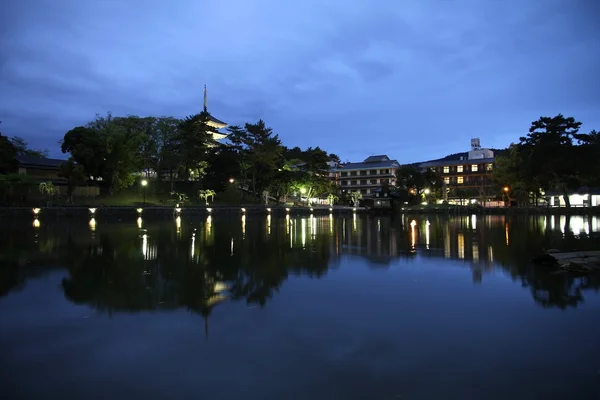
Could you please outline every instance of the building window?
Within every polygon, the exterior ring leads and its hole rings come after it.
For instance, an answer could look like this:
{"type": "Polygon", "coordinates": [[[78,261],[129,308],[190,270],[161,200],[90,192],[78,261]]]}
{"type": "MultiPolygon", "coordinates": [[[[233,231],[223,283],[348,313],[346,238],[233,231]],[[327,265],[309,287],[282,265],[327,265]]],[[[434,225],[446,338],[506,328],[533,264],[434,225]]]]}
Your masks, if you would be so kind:
{"type": "Polygon", "coordinates": [[[367,183],[367,181],[368,180],[364,179],[360,181],[361,186],[362,185],[366,185],[367,183]]]}
{"type": "Polygon", "coordinates": [[[348,185],[348,181],[341,181],[341,185],[343,186],[347,186],[348,185]]]}
{"type": "Polygon", "coordinates": [[[476,164],[472,165],[471,166],[471,171],[473,172],[477,172],[478,170],[478,165],[476,164]]]}
{"type": "Polygon", "coordinates": [[[362,194],[366,194],[366,192],[367,194],[366,189],[361,189],[360,192],[362,194]]]}
{"type": "Polygon", "coordinates": [[[464,178],[462,176],[458,176],[457,179],[457,183],[459,184],[463,184],[464,182],[464,178]]]}
{"type": "Polygon", "coordinates": [[[362,176],[367,175],[367,171],[360,171],[360,175],[362,176]]]}
{"type": "Polygon", "coordinates": [[[493,164],[489,163],[491,164],[487,164],[486,166],[486,170],[488,171],[492,171],[493,169],[493,164]]]}
{"type": "Polygon", "coordinates": [[[448,177],[444,177],[444,184],[449,184],[450,182],[450,178],[448,177]]]}
{"type": "Polygon", "coordinates": [[[389,184],[389,179],[381,179],[381,184],[389,184]]]}
{"type": "Polygon", "coordinates": [[[443,169],[443,173],[447,173],[445,174],[449,173],[449,166],[444,166],[443,169]]]}
{"type": "Polygon", "coordinates": [[[344,171],[345,172],[341,172],[341,176],[344,177],[348,176],[348,172],[344,171]]]}
{"type": "Polygon", "coordinates": [[[357,176],[357,171],[351,171],[350,174],[352,176],[357,176]]]}
{"type": "Polygon", "coordinates": [[[352,185],[356,185],[357,183],[357,181],[356,180],[352,180],[350,184],[352,185]]]}
{"type": "Polygon", "coordinates": [[[377,184],[377,180],[375,179],[370,179],[369,183],[372,184],[377,184]]]}
{"type": "Polygon", "coordinates": [[[375,175],[377,174],[377,170],[370,170],[369,173],[371,175],[375,175]]]}
{"type": "Polygon", "coordinates": [[[463,167],[462,165],[458,165],[457,167],[457,171],[458,173],[462,173],[463,171],[463,167]]]}

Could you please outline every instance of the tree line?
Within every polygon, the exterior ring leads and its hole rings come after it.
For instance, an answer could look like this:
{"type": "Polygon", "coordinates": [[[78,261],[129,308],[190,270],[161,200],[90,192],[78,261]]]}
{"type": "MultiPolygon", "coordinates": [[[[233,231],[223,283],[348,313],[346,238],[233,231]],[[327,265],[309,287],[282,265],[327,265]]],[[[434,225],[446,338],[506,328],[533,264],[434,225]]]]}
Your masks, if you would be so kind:
{"type": "MultiPolygon", "coordinates": [[[[503,193],[523,205],[538,205],[541,199],[547,199],[550,193],[563,196],[566,206],[570,206],[568,194],[582,187],[600,189],[600,134],[594,130],[588,133],[579,132],[582,123],[560,114],[553,117],[542,117],[532,123],[526,135],[519,138],[519,142],[511,144],[508,149],[497,152],[493,171],[481,175],[480,187],[469,188],[452,187],[452,195],[457,198],[493,198],[502,199],[503,193]]],[[[438,200],[442,198],[444,187],[440,171],[436,172],[429,168],[423,169],[417,164],[402,165],[397,172],[396,194],[404,201],[419,203],[424,199],[438,200]]]]}
{"type": "Polygon", "coordinates": [[[194,190],[223,190],[233,181],[257,198],[272,197],[278,199],[299,191],[313,196],[326,195],[335,189],[328,178],[329,161],[340,161],[336,154],[329,154],[318,147],[303,150],[297,147],[289,148],[283,145],[281,140],[263,120],[227,128],[229,144],[217,143],[213,138],[212,129],[209,125],[210,113],[204,112],[181,119],[170,117],[114,117],[110,113],[105,116],[98,116],[86,125],[73,128],[65,134],[61,144],[61,152],[70,154],[69,162],[82,168],[84,175],[104,186],[110,194],[133,185],[141,170],[143,175],[156,176],[159,180],[170,181],[170,191],[173,192],[175,181],[191,182],[194,190]]]}

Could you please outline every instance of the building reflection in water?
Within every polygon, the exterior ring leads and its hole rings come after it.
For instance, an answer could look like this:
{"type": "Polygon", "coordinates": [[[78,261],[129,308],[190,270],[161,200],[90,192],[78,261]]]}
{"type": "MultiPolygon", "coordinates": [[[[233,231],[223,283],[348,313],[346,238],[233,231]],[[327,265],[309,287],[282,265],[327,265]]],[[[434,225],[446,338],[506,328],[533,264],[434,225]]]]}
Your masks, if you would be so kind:
{"type": "MultiPolygon", "coordinates": [[[[69,271],[63,285],[66,297],[72,301],[110,312],[184,307],[203,316],[206,323],[213,307],[228,298],[263,305],[274,296],[290,276],[297,274],[319,277],[335,266],[345,265],[344,258],[361,258],[372,268],[400,265],[411,259],[438,258],[450,259],[471,270],[473,282],[483,282],[486,274],[496,268],[506,271],[506,275],[529,288],[536,302],[545,306],[565,307],[579,304],[586,289],[600,287],[599,280],[589,276],[583,283],[567,274],[552,274],[546,269],[533,269],[529,261],[541,248],[558,248],[576,245],[582,249],[599,247],[600,235],[597,217],[557,217],[478,216],[476,220],[471,217],[421,216],[374,217],[370,215],[318,216],[307,217],[248,217],[248,226],[235,217],[219,219],[215,223],[209,215],[205,221],[182,221],[181,236],[175,235],[180,223],[171,221],[148,223],[146,229],[137,230],[131,224],[101,223],[96,228],[95,240],[89,234],[92,224],[51,221],[35,228],[26,222],[27,234],[21,238],[12,230],[5,230],[4,241],[0,241],[0,250],[18,252],[25,260],[24,265],[35,265],[36,260],[44,265],[65,265],[69,271]],[[511,238],[506,245],[507,230],[511,238]]],[[[3,293],[22,286],[22,281],[16,280],[3,293]]],[[[26,270],[20,268],[18,274],[27,280],[26,270]]]]}

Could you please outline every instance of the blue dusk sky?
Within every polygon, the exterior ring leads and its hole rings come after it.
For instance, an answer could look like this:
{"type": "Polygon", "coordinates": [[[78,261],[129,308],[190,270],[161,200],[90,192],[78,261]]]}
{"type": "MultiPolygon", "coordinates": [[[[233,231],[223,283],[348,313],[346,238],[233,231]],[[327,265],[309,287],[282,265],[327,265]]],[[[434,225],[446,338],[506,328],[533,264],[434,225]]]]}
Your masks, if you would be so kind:
{"type": "Polygon", "coordinates": [[[479,137],[485,147],[505,147],[525,133],[534,119],[562,113],[583,122],[582,130],[600,129],[600,5],[591,0],[119,0],[7,0],[0,3],[0,130],[7,136],[23,136],[33,148],[48,148],[52,157],[63,157],[57,143],[69,129],[93,119],[95,114],[110,111],[115,115],[170,116],[182,117],[201,111],[203,84],[207,84],[209,112],[232,125],[264,119],[288,146],[320,146],[345,160],[361,160],[372,154],[387,154],[403,163],[422,161],[469,149],[470,137],[479,137]]]}

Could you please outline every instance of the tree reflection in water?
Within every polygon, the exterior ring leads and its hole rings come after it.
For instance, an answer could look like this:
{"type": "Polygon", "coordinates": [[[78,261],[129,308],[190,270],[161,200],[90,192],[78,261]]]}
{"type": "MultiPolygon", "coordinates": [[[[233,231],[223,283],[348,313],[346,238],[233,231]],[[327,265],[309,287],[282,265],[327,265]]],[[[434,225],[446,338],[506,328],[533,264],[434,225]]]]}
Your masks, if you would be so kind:
{"type": "Polygon", "coordinates": [[[600,289],[600,281],[597,275],[579,276],[532,266],[529,260],[544,249],[583,250],[598,249],[600,242],[600,225],[597,218],[569,217],[463,216],[459,217],[419,216],[376,217],[378,216],[310,216],[284,218],[268,217],[248,217],[242,221],[237,218],[214,216],[205,220],[147,221],[128,224],[97,221],[92,230],[88,223],[47,221],[35,229],[30,222],[12,225],[9,229],[0,229],[0,294],[5,295],[12,290],[20,290],[28,280],[52,268],[68,268],[68,276],[61,282],[66,298],[77,304],[85,304],[106,313],[152,311],[185,308],[202,316],[206,323],[213,308],[225,300],[244,301],[264,306],[282,286],[290,274],[319,278],[327,273],[328,269],[343,265],[342,257],[362,257],[372,267],[388,267],[399,259],[433,257],[463,261],[472,271],[474,283],[481,284],[487,272],[500,268],[531,291],[534,301],[544,307],[573,307],[582,302],[586,291],[600,289]]]}

